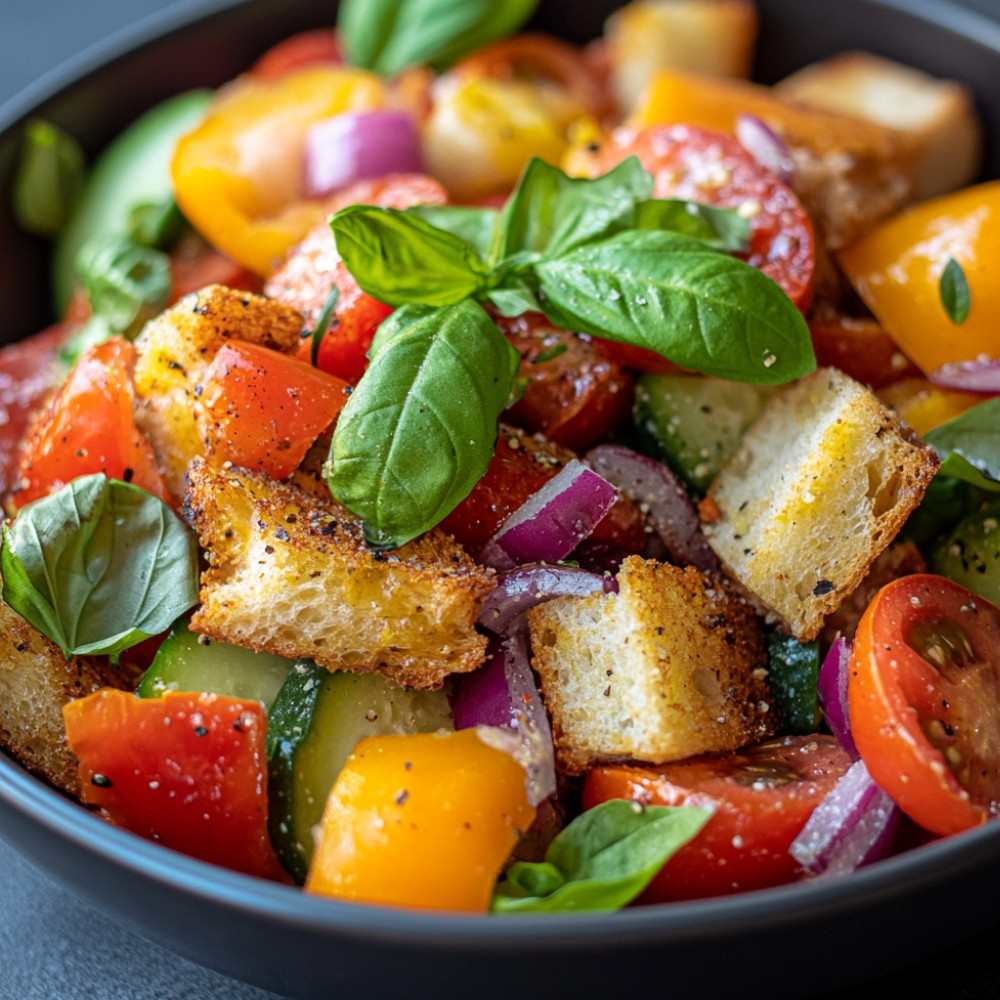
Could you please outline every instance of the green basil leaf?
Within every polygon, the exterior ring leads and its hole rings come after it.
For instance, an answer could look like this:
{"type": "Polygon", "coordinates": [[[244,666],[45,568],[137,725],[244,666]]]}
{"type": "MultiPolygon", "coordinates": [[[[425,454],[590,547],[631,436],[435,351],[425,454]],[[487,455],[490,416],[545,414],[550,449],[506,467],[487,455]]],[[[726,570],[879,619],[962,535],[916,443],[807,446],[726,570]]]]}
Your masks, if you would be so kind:
{"type": "Polygon", "coordinates": [[[710,810],[693,807],[640,806],[626,800],[609,800],[581,814],[553,840],[542,863],[516,862],[496,888],[491,907],[495,913],[525,912],[602,911],[620,909],[639,895],[673,853],[695,836],[709,819],[710,810]]]}
{"type": "Polygon", "coordinates": [[[950,476],[988,490],[1000,490],[1000,396],[986,400],[925,434],[924,440],[935,449],[943,461],[938,476],[950,476]]]}
{"type": "Polygon", "coordinates": [[[500,212],[496,209],[465,206],[425,204],[406,208],[406,213],[417,217],[438,229],[451,233],[473,247],[484,262],[491,265],[495,263],[500,227],[500,212]]]}
{"type": "Polygon", "coordinates": [[[23,507],[11,526],[4,528],[0,564],[3,573],[2,600],[60,646],[65,656],[102,653],[113,655],[169,627],[175,619],[198,601],[198,553],[196,537],[164,502],[136,486],[95,474],[75,479],[55,493],[23,507]]]}
{"type": "Polygon", "coordinates": [[[700,240],[719,250],[731,253],[741,253],[747,251],[751,230],[750,222],[735,211],[681,199],[651,199],[636,205],[634,227],[638,229],[660,229],[681,233],[700,240]]]}
{"type": "Polygon", "coordinates": [[[514,275],[504,287],[492,289],[484,294],[483,298],[493,304],[500,314],[506,317],[517,317],[526,312],[540,312],[542,308],[535,293],[526,281],[514,275]]]}
{"type": "Polygon", "coordinates": [[[795,733],[808,734],[816,732],[819,719],[818,690],[817,686],[820,666],[818,642],[800,642],[794,638],[770,632],[767,639],[767,646],[769,662],[767,681],[771,693],[780,711],[784,728],[795,733]]]}
{"type": "Polygon", "coordinates": [[[59,233],[76,201],[84,183],[85,165],[83,150],[73,137],[55,125],[41,119],[31,119],[26,125],[13,186],[13,209],[19,225],[28,232],[44,236],[54,236],[59,233]]]}
{"type": "Polygon", "coordinates": [[[366,536],[373,545],[397,547],[439,523],[471,490],[492,458],[499,415],[507,404],[518,369],[519,355],[479,305],[467,300],[448,307],[405,306],[395,311],[380,327],[369,367],[339,416],[325,472],[333,495],[364,521],[366,536]]]}
{"type": "Polygon", "coordinates": [[[330,219],[339,254],[362,289],[380,301],[396,307],[410,303],[434,306],[454,305],[485,287],[488,271],[475,248],[460,237],[428,223],[408,212],[390,208],[356,205],[342,210],[330,219]]]}
{"type": "Polygon", "coordinates": [[[632,155],[606,174],[593,179],[568,177],[564,172],[535,157],[527,165],[514,192],[502,211],[503,234],[500,251],[502,261],[520,252],[549,258],[565,254],[572,249],[630,226],[636,204],[651,198],[654,178],[641,167],[637,157],[632,155]]]}
{"type": "Polygon", "coordinates": [[[539,0],[343,0],[339,8],[338,27],[347,60],[350,64],[391,76],[410,66],[427,64],[440,71],[475,49],[515,32],[527,22],[537,6],[539,0]]]}
{"type": "Polygon", "coordinates": [[[949,318],[957,325],[962,324],[968,316],[971,305],[971,294],[966,276],[960,264],[953,257],[949,259],[940,277],[939,286],[939,293],[942,304],[949,318]]]}
{"type": "Polygon", "coordinates": [[[340,294],[338,285],[333,281],[316,322],[315,327],[311,335],[310,356],[310,361],[313,366],[317,365],[319,350],[323,339],[334,317],[340,294]]]}
{"type": "Polygon", "coordinates": [[[537,263],[534,270],[540,281],[540,299],[547,317],[558,326],[644,347],[690,369],[720,377],[756,384],[781,384],[814,370],[816,364],[808,327],[802,315],[773,280],[741,261],[723,254],[690,237],[664,231],[634,230],[579,248],[562,257],[537,263]]]}
{"type": "Polygon", "coordinates": [[[105,235],[92,238],[82,245],[76,257],[77,270],[89,298],[94,314],[105,320],[113,331],[134,338],[146,321],[166,306],[171,288],[171,271],[169,259],[165,253],[140,245],[125,237],[114,235],[105,235]]]}

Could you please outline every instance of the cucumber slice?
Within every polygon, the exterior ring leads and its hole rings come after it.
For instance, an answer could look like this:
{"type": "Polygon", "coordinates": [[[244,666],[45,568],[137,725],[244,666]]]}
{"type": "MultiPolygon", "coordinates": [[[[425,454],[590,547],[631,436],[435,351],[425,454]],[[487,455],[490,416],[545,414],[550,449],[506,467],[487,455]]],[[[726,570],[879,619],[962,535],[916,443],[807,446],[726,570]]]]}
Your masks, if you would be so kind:
{"type": "Polygon", "coordinates": [[[173,196],[169,168],[177,140],[200,123],[212,97],[212,91],[200,89],[183,93],[164,101],[145,113],[116,138],[99,157],[90,174],[55,247],[52,281],[57,315],[62,315],[72,296],[75,284],[75,257],[82,244],[96,235],[124,235],[127,231],[129,214],[137,206],[149,203],[162,203],[173,196]]]}
{"type": "Polygon", "coordinates": [[[399,687],[378,674],[331,672],[305,659],[297,662],[274,702],[268,721],[267,748],[269,776],[269,826],[272,842],[283,865],[299,883],[304,882],[313,853],[312,827],[320,822],[330,789],[351,752],[364,736],[398,733],[430,732],[454,728],[448,696],[445,690],[419,691],[399,687]]]}
{"type": "Polygon", "coordinates": [[[743,435],[760,414],[767,402],[782,387],[745,384],[711,377],[679,374],[642,374],[637,381],[633,417],[646,447],[654,456],[667,464],[693,489],[703,493],[736,450],[743,435]]]}
{"type": "Polygon", "coordinates": [[[137,694],[141,697],[158,697],[166,691],[205,692],[260,702],[269,710],[294,663],[289,659],[267,653],[258,653],[240,646],[214,641],[203,645],[196,633],[189,631],[186,618],[174,624],[138,685],[137,694]]]}
{"type": "Polygon", "coordinates": [[[1000,604],[1000,502],[996,502],[963,518],[950,533],[942,537],[929,554],[929,569],[948,578],[995,604],[1000,604]]]}

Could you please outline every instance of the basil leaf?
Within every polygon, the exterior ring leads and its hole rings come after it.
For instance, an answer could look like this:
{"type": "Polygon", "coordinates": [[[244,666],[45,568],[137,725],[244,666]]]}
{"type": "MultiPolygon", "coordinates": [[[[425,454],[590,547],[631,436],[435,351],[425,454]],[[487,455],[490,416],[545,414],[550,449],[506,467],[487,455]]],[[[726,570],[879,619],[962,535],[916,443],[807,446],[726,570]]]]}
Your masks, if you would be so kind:
{"type": "Polygon", "coordinates": [[[561,256],[574,248],[630,226],[635,206],[652,195],[653,177],[642,168],[637,157],[631,156],[605,175],[592,179],[571,177],[540,159],[534,157],[524,169],[518,184],[502,213],[503,235],[500,250],[501,260],[519,253],[550,257],[561,256]]]}
{"type": "Polygon", "coordinates": [[[373,545],[397,547],[439,523],[471,490],[492,458],[499,415],[507,404],[518,368],[519,355],[479,306],[469,300],[447,307],[405,306],[395,311],[379,328],[368,369],[339,416],[325,473],[334,497],[364,520],[366,537],[373,545]]]}
{"type": "Polygon", "coordinates": [[[516,31],[528,21],[538,4],[538,0],[343,0],[339,7],[338,27],[347,60],[350,64],[391,76],[410,66],[426,64],[440,70],[445,68],[473,50],[516,31]]]}
{"type": "Polygon", "coordinates": [[[681,233],[700,240],[719,250],[731,253],[741,253],[747,251],[751,230],[750,222],[735,211],[681,199],[651,199],[636,205],[634,224],[636,229],[660,229],[681,233]]]}
{"type": "Polygon", "coordinates": [[[322,307],[311,335],[310,354],[310,362],[313,366],[317,366],[320,346],[330,325],[333,320],[340,295],[339,286],[332,280],[329,291],[322,307]]]}
{"type": "Polygon", "coordinates": [[[949,421],[924,434],[924,440],[936,450],[943,461],[937,476],[950,476],[989,490],[1000,490],[1000,397],[993,397],[982,402],[949,421]]]}
{"type": "Polygon", "coordinates": [[[767,677],[769,689],[781,712],[781,717],[785,728],[794,733],[809,734],[817,731],[818,713],[818,679],[820,664],[818,643],[814,641],[803,643],[792,637],[771,633],[767,639],[769,664],[767,677]]]}
{"type": "Polygon", "coordinates": [[[968,316],[971,305],[971,294],[965,273],[960,264],[953,257],[949,259],[940,277],[939,286],[939,293],[942,304],[949,318],[957,325],[962,324],[968,316]]]}
{"type": "Polygon", "coordinates": [[[493,913],[525,912],[604,911],[619,909],[638,896],[674,852],[695,836],[711,816],[710,810],[693,807],[639,806],[631,801],[609,800],[581,814],[553,840],[542,863],[516,862],[506,871],[506,879],[498,884],[492,902],[493,913]]]}
{"type": "Polygon", "coordinates": [[[84,183],[85,165],[83,150],[73,137],[53,124],[41,119],[31,119],[26,125],[13,186],[13,209],[19,225],[28,232],[43,236],[54,236],[59,233],[76,201],[84,183]]]}
{"type": "Polygon", "coordinates": [[[542,308],[534,292],[524,280],[514,275],[505,287],[492,289],[484,294],[483,298],[493,304],[500,314],[507,317],[516,317],[531,311],[539,312],[542,308]]]}
{"type": "Polygon", "coordinates": [[[500,212],[496,209],[449,205],[424,204],[411,207],[405,210],[407,214],[415,216],[438,229],[449,232],[474,247],[480,258],[489,264],[495,263],[500,223],[500,212]]]}
{"type": "Polygon", "coordinates": [[[816,364],[807,324],[801,314],[772,280],[742,261],[726,256],[687,236],[661,231],[634,230],[579,248],[562,257],[537,263],[534,270],[540,281],[540,297],[546,316],[558,326],[648,348],[687,368],[728,379],[757,384],[780,384],[812,371],[816,364]]]}
{"type": "Polygon", "coordinates": [[[98,474],[77,478],[58,491],[23,507],[11,526],[4,527],[1,560],[3,578],[2,599],[59,646],[66,656],[103,653],[113,655],[165,629],[198,600],[198,552],[195,536],[164,502],[135,486],[98,474]]]}
{"type": "Polygon", "coordinates": [[[137,335],[143,324],[166,306],[171,288],[171,270],[168,256],[163,252],[142,246],[125,237],[109,234],[92,238],[82,245],[76,256],[76,268],[89,298],[94,314],[105,320],[112,331],[131,337],[137,335]]]}
{"type": "Polygon", "coordinates": [[[395,306],[411,303],[438,306],[454,305],[485,287],[487,270],[474,247],[456,235],[438,228],[407,212],[389,208],[355,205],[342,210],[333,216],[331,224],[339,253],[362,289],[380,301],[395,306]]]}

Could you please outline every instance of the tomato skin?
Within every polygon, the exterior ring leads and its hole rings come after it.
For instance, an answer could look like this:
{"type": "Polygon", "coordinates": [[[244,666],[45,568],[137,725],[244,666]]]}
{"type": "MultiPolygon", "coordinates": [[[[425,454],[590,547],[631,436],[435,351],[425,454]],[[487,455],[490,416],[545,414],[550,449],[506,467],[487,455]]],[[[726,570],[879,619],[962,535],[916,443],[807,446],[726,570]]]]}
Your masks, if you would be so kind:
{"type": "Polygon", "coordinates": [[[346,382],[272,349],[248,342],[231,340],[221,347],[200,382],[198,421],[214,464],[230,461],[235,466],[264,472],[276,479],[287,478],[301,462],[312,443],[328,427],[347,400],[349,387],[346,382]]]}
{"type": "Polygon", "coordinates": [[[813,318],[808,321],[818,367],[836,367],[861,383],[877,390],[901,379],[919,376],[919,370],[900,351],[896,344],[876,322],[868,319],[855,320],[846,318],[828,319],[813,318]]]}
{"type": "MultiPolygon", "coordinates": [[[[574,454],[545,440],[529,436],[513,428],[501,426],[494,454],[484,474],[470,493],[440,524],[440,528],[450,533],[473,555],[477,555],[509,516],[560,470],[574,454]]],[[[616,550],[629,554],[642,552],[647,540],[641,513],[629,499],[620,496],[587,540],[606,542],[616,550]]]]}
{"type": "Polygon", "coordinates": [[[279,42],[266,51],[253,65],[249,71],[252,76],[264,80],[274,80],[301,69],[316,65],[339,65],[343,61],[337,37],[332,28],[320,28],[299,32],[279,42]]]}
{"type": "Polygon", "coordinates": [[[979,825],[1000,809],[1000,609],[948,579],[926,573],[899,578],[879,591],[860,621],[850,659],[848,693],[851,728],[857,748],[871,775],[909,817],[930,832],[945,836],[979,825]]]}
{"type": "Polygon", "coordinates": [[[526,387],[520,399],[505,411],[505,420],[532,433],[540,433],[555,443],[578,452],[583,452],[606,437],[611,430],[624,424],[630,418],[635,381],[620,365],[604,356],[588,341],[552,326],[539,314],[526,314],[512,319],[497,317],[498,326],[522,356],[518,377],[526,381],[526,387]]]}
{"type": "Polygon", "coordinates": [[[536,812],[527,800],[525,771],[509,754],[483,741],[475,728],[458,731],[365,737],[349,758],[328,797],[305,890],[354,901],[443,910],[487,912],[497,876],[523,832],[530,828],[536,812]]]}
{"type": "Polygon", "coordinates": [[[115,337],[86,351],[79,359],[64,384],[29,432],[18,472],[18,485],[12,501],[18,507],[53,492],[78,476],[101,472],[112,478],[132,482],[168,503],[169,496],[150,444],[137,428],[133,416],[133,395],[131,371],[135,356],[134,346],[123,338],[115,337]]]}
{"type": "Polygon", "coordinates": [[[622,798],[649,805],[696,805],[715,809],[713,815],[700,833],[669,860],[639,898],[639,903],[656,903],[723,895],[782,884],[799,878],[802,870],[787,850],[815,808],[850,766],[850,758],[835,738],[825,735],[780,737],[728,755],[706,755],[666,765],[641,767],[613,766],[594,768],[587,776],[582,797],[585,809],[612,798],[622,798]]]}
{"type": "Polygon", "coordinates": [[[691,125],[656,125],[641,129],[619,129],[592,155],[578,157],[573,169],[591,177],[600,176],[631,155],[637,155],[643,167],[654,176],[654,198],[682,198],[719,207],[748,210],[751,229],[748,262],[775,280],[803,313],[811,301],[816,246],[811,221],[791,189],[755,160],[732,135],[691,125]]]}
{"type": "Polygon", "coordinates": [[[204,861],[261,877],[290,881],[276,859],[267,834],[266,762],[265,745],[266,723],[262,706],[257,702],[221,697],[213,694],[168,692],[158,699],[138,699],[130,692],[106,688],[65,705],[63,713],[70,747],[78,758],[83,803],[98,807],[113,824],[204,861]]]}

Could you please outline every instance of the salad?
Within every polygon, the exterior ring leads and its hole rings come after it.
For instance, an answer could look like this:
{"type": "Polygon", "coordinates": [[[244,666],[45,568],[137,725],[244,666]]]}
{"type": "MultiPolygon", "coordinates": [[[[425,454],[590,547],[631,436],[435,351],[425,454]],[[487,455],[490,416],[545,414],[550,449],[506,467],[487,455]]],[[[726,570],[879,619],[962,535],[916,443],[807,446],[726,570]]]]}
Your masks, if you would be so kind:
{"type": "Polygon", "coordinates": [[[507,912],[601,909],[726,893],[849,871],[897,848],[986,822],[998,802],[995,703],[996,359],[985,274],[996,185],[976,185],[979,127],[964,89],[861,54],[814,66],[770,89],[744,82],[756,23],[749,3],[705,4],[695,68],[658,43],[679,31],[671,4],[630,4],[587,50],[519,30],[532,11],[522,2],[463,10],[464,24],[448,23],[446,6],[354,1],[343,5],[338,27],[282,41],[219,93],[187,93],[152,110],[105,151],[80,189],[81,158],[71,137],[40,121],[27,134],[17,203],[23,225],[52,234],[57,325],[0,359],[17,376],[18,412],[4,449],[3,616],[14,649],[0,722],[7,750],[116,824],[207,861],[343,899],[437,909],[507,912]],[[855,75],[870,88],[909,85],[925,97],[927,115],[903,129],[843,100],[855,75]]]}

